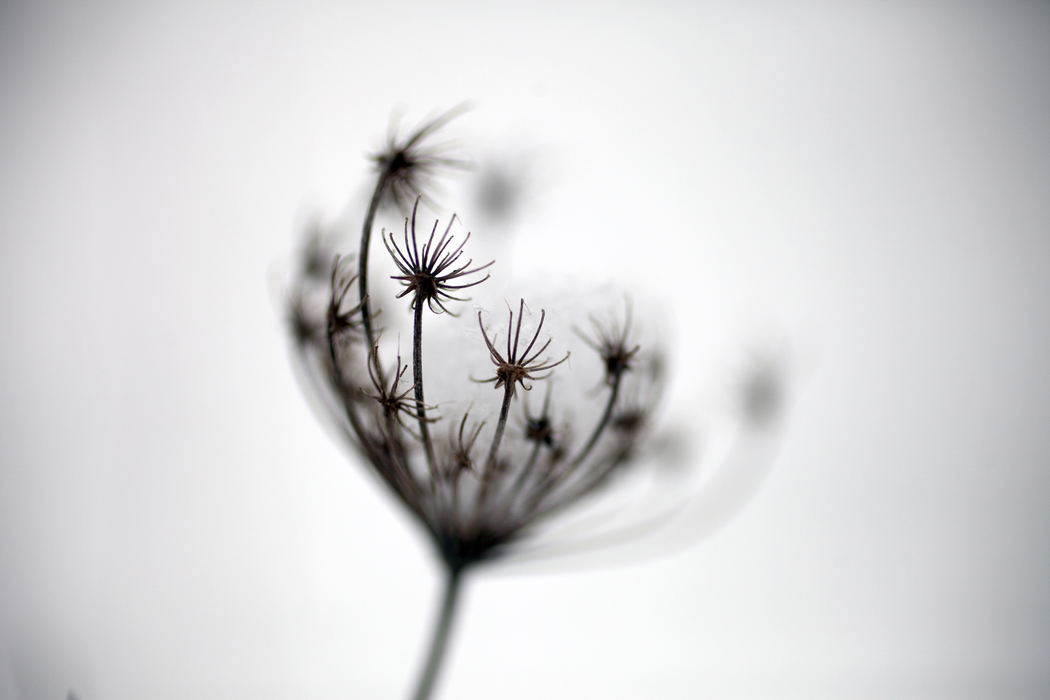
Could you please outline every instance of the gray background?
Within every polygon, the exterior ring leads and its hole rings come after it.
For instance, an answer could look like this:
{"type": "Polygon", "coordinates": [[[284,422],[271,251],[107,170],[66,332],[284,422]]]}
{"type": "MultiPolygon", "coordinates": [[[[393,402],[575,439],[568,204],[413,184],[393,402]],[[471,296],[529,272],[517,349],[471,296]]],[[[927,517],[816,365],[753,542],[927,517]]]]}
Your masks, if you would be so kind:
{"type": "MultiPolygon", "coordinates": [[[[452,130],[469,153],[518,166],[526,205],[513,222],[518,241],[501,254],[521,280],[556,274],[587,284],[612,281],[662,301],[676,373],[665,416],[681,429],[730,409],[733,380],[757,350],[780,361],[791,388],[771,470],[755,495],[723,509],[734,516],[696,531],[697,545],[652,562],[626,555],[577,572],[568,562],[491,572],[472,581],[442,686],[443,697],[1034,698],[1050,694],[1050,371],[1050,189],[1050,11],[1044,3],[655,3],[497,8],[482,3],[180,2],[6,2],[0,11],[0,225],[3,347],[0,455],[0,697],[101,699],[402,697],[417,667],[440,579],[421,538],[317,424],[293,379],[282,324],[280,281],[302,222],[361,210],[366,161],[398,108],[408,124],[467,99],[474,107],[452,130]]],[[[485,222],[460,211],[479,237],[485,222]]]]}

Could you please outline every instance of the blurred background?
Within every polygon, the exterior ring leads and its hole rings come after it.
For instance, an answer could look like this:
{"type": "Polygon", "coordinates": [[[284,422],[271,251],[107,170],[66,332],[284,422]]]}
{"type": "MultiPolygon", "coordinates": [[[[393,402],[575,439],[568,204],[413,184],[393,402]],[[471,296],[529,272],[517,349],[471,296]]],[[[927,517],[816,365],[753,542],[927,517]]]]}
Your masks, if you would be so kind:
{"type": "Polygon", "coordinates": [[[578,570],[569,562],[485,571],[471,582],[439,693],[444,698],[1041,698],[1050,695],[1050,229],[1050,7],[1044,3],[584,3],[498,7],[483,3],[13,1],[0,5],[0,325],[3,329],[0,469],[0,698],[105,698],[403,698],[418,669],[441,579],[419,534],[313,417],[291,370],[280,287],[302,229],[311,220],[358,222],[368,192],[368,161],[398,114],[406,128],[465,100],[472,106],[448,131],[478,169],[450,179],[440,197],[476,235],[508,236],[498,262],[517,279],[569,277],[582,287],[611,282],[661,301],[674,368],[666,420],[689,432],[698,416],[732,412],[739,377],[757,361],[773,363],[786,390],[765,477],[687,548],[659,558],[625,556],[578,570]],[[471,190],[481,174],[505,182],[507,198],[471,190]]]}

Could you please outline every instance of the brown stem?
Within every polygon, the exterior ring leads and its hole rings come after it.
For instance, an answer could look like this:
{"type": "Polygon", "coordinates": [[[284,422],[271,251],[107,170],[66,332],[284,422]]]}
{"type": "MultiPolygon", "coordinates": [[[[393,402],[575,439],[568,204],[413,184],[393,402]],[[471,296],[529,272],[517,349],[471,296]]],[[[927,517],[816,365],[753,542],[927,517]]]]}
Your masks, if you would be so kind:
{"type": "Polygon", "coordinates": [[[499,448],[503,436],[511,402],[514,394],[514,387],[513,383],[508,383],[505,388],[500,414],[482,476],[482,481],[478,493],[475,506],[477,519],[480,519],[481,512],[490,487],[495,474],[499,448]]]}
{"type": "MultiPolygon", "coordinates": [[[[363,224],[358,259],[359,300],[361,305],[362,320],[368,348],[374,347],[375,343],[368,289],[368,264],[371,234],[379,204],[387,187],[389,175],[388,171],[384,170],[379,177],[372,195],[367,213],[363,224]]],[[[377,368],[380,374],[380,380],[383,381],[381,363],[377,368]]]]}
{"type": "Polygon", "coordinates": [[[327,330],[327,342],[329,358],[332,364],[332,375],[339,398],[352,429],[362,450],[370,461],[377,466],[377,470],[383,479],[400,498],[414,513],[419,500],[419,487],[411,473],[406,470],[378,468],[384,462],[379,456],[373,441],[369,436],[361,423],[354,406],[338,360],[334,332],[327,330]]]}
{"type": "Polygon", "coordinates": [[[422,299],[417,296],[415,300],[413,342],[413,374],[415,399],[421,440],[424,448],[433,486],[436,488],[438,480],[433,444],[429,434],[429,429],[424,400],[422,362],[422,319],[424,303],[422,299]]]}

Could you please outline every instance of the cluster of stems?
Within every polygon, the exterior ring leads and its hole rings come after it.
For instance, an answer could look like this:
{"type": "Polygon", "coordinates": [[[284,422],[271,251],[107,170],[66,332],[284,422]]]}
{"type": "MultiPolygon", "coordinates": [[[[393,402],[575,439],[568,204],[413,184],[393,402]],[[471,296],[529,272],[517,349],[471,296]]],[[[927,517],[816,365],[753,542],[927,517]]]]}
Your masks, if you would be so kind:
{"type": "Polygon", "coordinates": [[[417,230],[418,196],[400,242],[392,233],[381,237],[398,273],[389,276],[401,284],[412,315],[412,344],[410,361],[404,366],[399,356],[391,374],[382,361],[380,335],[369,283],[370,256],[378,212],[413,180],[412,163],[424,161],[408,147],[376,160],[380,167],[361,229],[355,275],[346,271],[346,260],[335,258],[331,271],[324,322],[312,325],[300,303],[295,309],[295,330],[304,359],[314,358],[314,385],[343,436],[372,468],[432,539],[446,571],[446,587],[428,655],[412,697],[421,700],[431,695],[447,644],[464,576],[480,563],[500,557],[535,528],[536,524],[600,488],[631,456],[639,422],[624,430],[622,387],[639,347],[629,345],[630,317],[620,326],[599,325],[582,340],[596,351],[604,366],[602,398],[592,424],[577,434],[587,436],[577,444],[552,413],[550,384],[539,415],[526,417],[526,429],[514,438],[514,449],[506,450],[511,413],[520,389],[528,391],[568,359],[568,355],[552,360],[544,356],[552,341],[541,334],[547,313],[541,310],[535,331],[522,333],[526,306],[524,300],[509,311],[505,345],[485,328],[480,312],[477,319],[492,364],[488,380],[502,395],[488,445],[477,445],[484,423],[468,425],[468,414],[453,420],[447,441],[435,425],[444,419],[427,401],[424,372],[424,327],[426,312],[455,314],[449,307],[467,300],[458,294],[487,280],[489,266],[461,260],[469,234],[457,245],[452,234],[453,217],[440,237],[437,222],[421,247],[417,230]],[[401,386],[409,367],[411,386],[401,386]]]}

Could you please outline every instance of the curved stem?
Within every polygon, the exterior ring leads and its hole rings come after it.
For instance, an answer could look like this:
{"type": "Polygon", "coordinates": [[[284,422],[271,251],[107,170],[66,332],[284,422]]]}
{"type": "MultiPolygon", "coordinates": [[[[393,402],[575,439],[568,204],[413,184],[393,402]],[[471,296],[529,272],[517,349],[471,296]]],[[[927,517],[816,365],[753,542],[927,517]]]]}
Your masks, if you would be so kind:
{"type": "MultiPolygon", "coordinates": [[[[371,234],[377,210],[388,181],[388,173],[385,169],[380,175],[376,184],[363,225],[358,258],[358,269],[359,299],[361,306],[362,320],[368,348],[374,347],[375,343],[368,291],[368,264],[371,234]]],[[[380,378],[382,381],[382,370],[380,369],[380,378]]]]}
{"type": "Polygon", "coordinates": [[[538,440],[532,448],[528,459],[524,466],[519,472],[511,487],[502,493],[494,509],[497,512],[504,512],[512,506],[513,506],[517,495],[524,492],[524,485],[531,474],[537,460],[541,448],[541,444],[538,440]]]}
{"type": "Polygon", "coordinates": [[[327,343],[330,362],[332,363],[332,377],[341,402],[360,449],[364,454],[376,466],[379,474],[395,493],[409,508],[412,513],[417,515],[417,504],[419,500],[419,487],[409,470],[386,469],[378,466],[384,461],[377,457],[375,446],[361,422],[350,397],[350,393],[341,370],[333,334],[330,329],[327,333],[327,343]]]}
{"type": "Polygon", "coordinates": [[[332,377],[340,401],[353,431],[363,452],[370,456],[371,445],[366,432],[360,422],[355,410],[340,366],[336,343],[332,330],[328,329],[326,333],[328,356],[332,366],[332,377]]]}
{"type": "Polygon", "coordinates": [[[538,485],[527,505],[527,510],[531,511],[530,518],[534,519],[549,512],[563,505],[567,500],[563,498],[557,499],[552,504],[539,508],[540,504],[564,484],[575,473],[575,469],[588,457],[609,424],[616,401],[619,395],[621,380],[621,376],[617,375],[613,384],[602,415],[588,440],[578,455],[569,462],[566,467],[556,474],[550,474],[543,484],[538,485]]]}
{"type": "Polygon", "coordinates": [[[434,687],[448,643],[462,579],[462,568],[450,564],[439,616],[432,637],[426,662],[418,681],[413,696],[414,700],[426,700],[430,697],[434,687]]]}
{"type": "Polygon", "coordinates": [[[577,466],[584,461],[591,451],[604,431],[611,417],[614,406],[619,393],[621,377],[618,373],[616,376],[602,415],[598,423],[588,441],[579,454],[571,463],[573,467],[577,466]]]}

